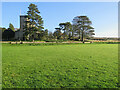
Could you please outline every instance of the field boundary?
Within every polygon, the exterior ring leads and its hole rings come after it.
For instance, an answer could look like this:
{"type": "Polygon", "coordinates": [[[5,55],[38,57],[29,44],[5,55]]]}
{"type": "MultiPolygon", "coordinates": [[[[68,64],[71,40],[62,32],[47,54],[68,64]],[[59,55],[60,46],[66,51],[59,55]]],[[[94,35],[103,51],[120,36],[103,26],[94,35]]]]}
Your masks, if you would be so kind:
{"type": "MultiPolygon", "coordinates": [[[[46,42],[48,41],[33,41],[35,42],[31,41],[0,41],[0,43],[11,43],[15,44],[24,43],[82,43],[84,42],[78,41],[61,41],[63,42],[58,41],[50,42],[52,41],[46,42]]],[[[84,43],[95,43],[99,42],[100,43],[105,42],[103,43],[108,42],[113,42],[111,43],[116,42],[120,42],[120,40],[110,41],[112,40],[104,41],[96,40],[94,41],[85,41],[84,43]]]]}

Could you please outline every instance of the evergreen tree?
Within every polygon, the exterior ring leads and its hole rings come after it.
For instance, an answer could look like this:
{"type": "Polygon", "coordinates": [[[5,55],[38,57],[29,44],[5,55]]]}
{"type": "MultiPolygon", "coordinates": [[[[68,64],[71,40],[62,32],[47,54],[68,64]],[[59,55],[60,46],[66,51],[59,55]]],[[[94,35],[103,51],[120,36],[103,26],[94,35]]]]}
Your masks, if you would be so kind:
{"type": "Polygon", "coordinates": [[[15,35],[15,32],[9,28],[5,30],[2,34],[2,38],[5,40],[13,40],[15,35]]]}
{"type": "Polygon", "coordinates": [[[14,27],[10,22],[9,27],[12,31],[14,31],[14,27]]]}
{"type": "Polygon", "coordinates": [[[48,29],[45,29],[44,34],[46,41],[48,38],[48,29]]]}
{"type": "Polygon", "coordinates": [[[61,30],[63,31],[63,37],[65,40],[66,36],[66,23],[60,23],[59,25],[61,30]]]}
{"type": "Polygon", "coordinates": [[[73,24],[76,25],[77,25],[78,29],[77,31],[79,35],[79,40],[80,38],[80,34],[81,36],[81,41],[84,42],[85,36],[86,35],[90,33],[89,31],[92,30],[92,34],[90,35],[94,35],[93,31],[94,32],[93,28],[94,29],[91,25],[92,23],[88,17],[86,16],[78,16],[73,19],[73,24]]]}
{"type": "Polygon", "coordinates": [[[66,33],[68,37],[69,40],[71,38],[72,26],[70,22],[66,22],[65,24],[67,25],[65,25],[66,29],[66,33]]]}
{"type": "Polygon", "coordinates": [[[54,28],[56,29],[54,33],[53,34],[54,38],[57,39],[61,39],[61,37],[62,33],[60,28],[54,28]]]}
{"type": "Polygon", "coordinates": [[[2,33],[7,29],[3,27],[2,29],[2,33]]]}
{"type": "Polygon", "coordinates": [[[60,23],[59,25],[61,30],[63,30],[63,35],[64,39],[67,39],[68,36],[70,40],[70,36],[72,35],[70,35],[72,27],[70,22],[66,22],[64,23],[60,23]]]}
{"type": "Polygon", "coordinates": [[[41,16],[39,15],[40,13],[37,7],[37,5],[31,3],[28,8],[29,8],[28,13],[27,11],[29,22],[29,31],[30,35],[34,41],[34,36],[36,32],[37,31],[42,31],[42,29],[44,29],[43,25],[43,21],[41,16]]]}
{"type": "Polygon", "coordinates": [[[49,32],[48,36],[51,41],[53,38],[53,33],[51,32],[49,32]]]}

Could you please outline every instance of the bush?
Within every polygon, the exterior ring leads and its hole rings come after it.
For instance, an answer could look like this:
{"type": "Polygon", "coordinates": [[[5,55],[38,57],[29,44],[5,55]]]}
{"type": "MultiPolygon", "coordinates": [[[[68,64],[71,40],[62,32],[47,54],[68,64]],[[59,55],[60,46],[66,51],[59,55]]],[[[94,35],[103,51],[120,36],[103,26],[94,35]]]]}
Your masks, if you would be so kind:
{"type": "Polygon", "coordinates": [[[79,39],[74,39],[74,41],[79,41],[79,39]]]}
{"type": "Polygon", "coordinates": [[[43,40],[46,42],[56,42],[56,40],[43,40]]]}

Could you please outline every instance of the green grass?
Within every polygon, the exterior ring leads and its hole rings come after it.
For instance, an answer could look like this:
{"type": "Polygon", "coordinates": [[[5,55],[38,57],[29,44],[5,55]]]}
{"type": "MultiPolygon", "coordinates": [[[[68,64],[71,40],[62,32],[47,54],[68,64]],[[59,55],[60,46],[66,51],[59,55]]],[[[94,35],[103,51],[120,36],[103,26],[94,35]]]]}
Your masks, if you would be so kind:
{"type": "Polygon", "coordinates": [[[5,88],[64,88],[113,88],[117,88],[118,86],[118,44],[81,44],[61,45],[52,45],[44,46],[46,45],[38,46],[33,46],[28,44],[26,45],[17,45],[3,44],[2,49],[2,71],[3,75],[2,80],[2,87],[5,88]]]}

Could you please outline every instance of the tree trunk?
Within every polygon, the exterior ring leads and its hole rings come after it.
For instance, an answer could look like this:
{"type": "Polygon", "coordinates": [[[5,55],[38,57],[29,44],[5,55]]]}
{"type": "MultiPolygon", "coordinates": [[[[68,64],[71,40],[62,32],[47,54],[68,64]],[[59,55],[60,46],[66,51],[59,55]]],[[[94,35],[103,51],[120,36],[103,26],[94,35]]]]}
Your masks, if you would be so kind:
{"type": "Polygon", "coordinates": [[[71,35],[69,31],[69,41],[71,39],[71,35]]]}
{"type": "MultiPolygon", "coordinates": [[[[83,26],[82,35],[82,41],[84,44],[84,28],[83,26]]],[[[83,25],[84,27],[84,23],[83,21],[83,25]]]]}
{"type": "Polygon", "coordinates": [[[79,41],[80,39],[80,29],[79,31],[79,41]]]}
{"type": "Polygon", "coordinates": [[[73,30],[72,33],[72,39],[74,39],[73,36],[73,30]]]}
{"type": "Polygon", "coordinates": [[[34,35],[33,24],[33,19],[32,21],[32,39],[34,42],[34,35]]]}
{"type": "Polygon", "coordinates": [[[82,42],[84,42],[84,33],[82,29],[82,42]]]}
{"type": "Polygon", "coordinates": [[[64,31],[64,41],[65,39],[65,29],[64,31]]]}
{"type": "Polygon", "coordinates": [[[32,36],[32,40],[34,43],[34,32],[32,36]]]}

